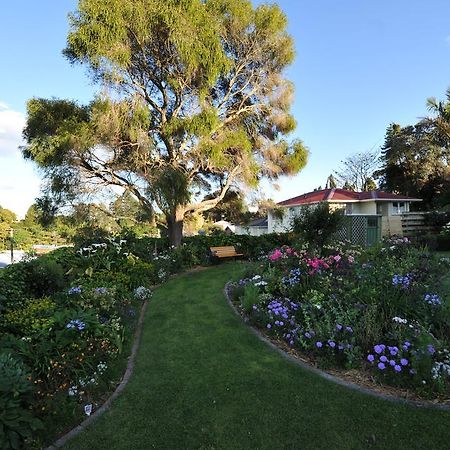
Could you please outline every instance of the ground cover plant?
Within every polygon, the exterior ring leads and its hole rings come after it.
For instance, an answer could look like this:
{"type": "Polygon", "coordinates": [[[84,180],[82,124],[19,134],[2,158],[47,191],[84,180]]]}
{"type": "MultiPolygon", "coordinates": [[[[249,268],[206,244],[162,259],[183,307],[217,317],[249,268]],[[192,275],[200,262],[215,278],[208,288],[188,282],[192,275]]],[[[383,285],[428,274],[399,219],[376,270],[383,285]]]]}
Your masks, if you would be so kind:
{"type": "Polygon", "coordinates": [[[259,268],[240,281],[234,292],[235,297],[252,322],[274,337],[284,341],[289,346],[306,354],[323,367],[357,368],[370,372],[379,383],[413,390],[420,397],[448,399],[450,395],[450,308],[448,286],[449,267],[448,260],[416,248],[405,238],[389,240],[378,246],[364,251],[346,246],[324,247],[320,256],[290,247],[277,248],[260,261],[259,268]]]}

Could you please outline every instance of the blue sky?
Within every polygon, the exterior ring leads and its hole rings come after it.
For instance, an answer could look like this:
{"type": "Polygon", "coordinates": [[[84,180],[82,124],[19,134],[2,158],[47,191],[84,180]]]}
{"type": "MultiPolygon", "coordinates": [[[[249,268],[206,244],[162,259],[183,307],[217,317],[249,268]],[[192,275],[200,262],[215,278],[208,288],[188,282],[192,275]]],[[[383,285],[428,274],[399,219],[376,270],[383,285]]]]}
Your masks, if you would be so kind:
{"type": "MultiPolygon", "coordinates": [[[[287,75],[296,85],[296,99],[293,110],[299,126],[293,136],[301,138],[311,151],[308,166],[297,177],[280,179],[278,191],[264,184],[265,192],[278,201],[310,190],[325,183],[326,178],[346,156],[381,146],[387,125],[393,121],[404,125],[413,123],[427,114],[425,102],[431,95],[442,99],[445,91],[450,85],[450,2],[446,0],[381,0],[374,2],[355,0],[279,0],[278,3],[288,16],[290,32],[295,39],[297,58],[287,75]]],[[[76,8],[76,1],[35,0],[18,0],[2,5],[0,36],[0,53],[2,60],[0,75],[0,205],[11,209],[22,215],[38,194],[39,177],[31,163],[25,163],[16,149],[20,142],[20,131],[23,125],[26,101],[33,96],[72,98],[86,103],[96,91],[82,67],[72,67],[61,54],[67,34],[67,14],[76,8]]]]}

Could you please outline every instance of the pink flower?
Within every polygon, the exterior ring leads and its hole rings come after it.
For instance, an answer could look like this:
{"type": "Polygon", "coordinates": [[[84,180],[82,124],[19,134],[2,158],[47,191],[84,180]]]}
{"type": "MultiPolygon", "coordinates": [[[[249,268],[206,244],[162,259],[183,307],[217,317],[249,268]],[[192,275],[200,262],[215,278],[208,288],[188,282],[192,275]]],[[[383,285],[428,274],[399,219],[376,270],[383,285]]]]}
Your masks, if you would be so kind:
{"type": "Polygon", "coordinates": [[[269,254],[269,258],[271,261],[275,261],[277,260],[283,256],[282,252],[278,249],[274,249],[276,250],[270,255],[269,254]]]}
{"type": "Polygon", "coordinates": [[[354,257],[350,256],[349,255],[348,260],[349,263],[353,263],[354,261],[354,257]]]}
{"type": "Polygon", "coordinates": [[[341,256],[339,255],[335,255],[333,259],[337,262],[339,262],[341,260],[341,256]]]}

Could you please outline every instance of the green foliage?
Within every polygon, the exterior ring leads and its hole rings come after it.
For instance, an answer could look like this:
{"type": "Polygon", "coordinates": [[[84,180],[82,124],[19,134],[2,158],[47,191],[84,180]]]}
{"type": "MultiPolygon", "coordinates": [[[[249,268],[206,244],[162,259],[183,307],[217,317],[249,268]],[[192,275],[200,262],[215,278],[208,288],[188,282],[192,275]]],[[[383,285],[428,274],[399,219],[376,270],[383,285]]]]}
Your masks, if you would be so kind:
{"type": "Polygon", "coordinates": [[[254,305],[258,303],[260,293],[258,287],[251,283],[248,283],[244,288],[243,294],[241,298],[241,306],[245,313],[250,313],[254,305]]]}
{"type": "Polygon", "coordinates": [[[0,353],[0,448],[7,450],[12,449],[17,450],[23,447],[25,439],[30,438],[33,432],[43,427],[41,421],[34,417],[29,408],[31,404],[31,395],[33,388],[32,384],[28,381],[29,373],[22,364],[7,353],[0,353]]]}
{"type": "Polygon", "coordinates": [[[23,307],[9,310],[0,318],[0,328],[7,332],[13,333],[18,332],[28,335],[34,332],[39,332],[42,330],[47,330],[53,325],[54,321],[52,317],[56,306],[55,302],[48,298],[43,298],[41,299],[34,299],[27,301],[23,307]]]}
{"type": "Polygon", "coordinates": [[[211,0],[161,1],[153,0],[119,1],[79,0],[77,11],[70,16],[70,29],[65,54],[70,61],[84,64],[90,68],[95,80],[120,91],[117,99],[99,98],[86,106],[63,100],[32,99],[28,105],[28,119],[24,134],[27,144],[23,150],[24,156],[33,160],[45,171],[48,182],[46,192],[53,208],[83,193],[85,186],[79,181],[96,180],[95,187],[115,185],[133,193],[148,213],[158,209],[164,213],[172,244],[179,245],[184,217],[213,208],[233,184],[240,183],[256,187],[263,176],[274,180],[283,174],[294,175],[306,165],[308,151],[300,141],[288,143],[285,137],[294,130],[296,123],[289,111],[293,97],[293,84],[284,79],[283,72],[294,59],[293,39],[287,34],[287,18],[277,5],[262,5],[254,8],[249,0],[211,0]],[[214,199],[195,202],[211,192],[219,192],[214,199]]]}
{"type": "Polygon", "coordinates": [[[61,266],[57,263],[47,258],[38,258],[27,264],[28,271],[26,280],[27,284],[27,289],[31,296],[36,297],[40,297],[49,295],[55,293],[60,290],[65,286],[66,282],[64,278],[64,272],[61,266]]]}
{"type": "Polygon", "coordinates": [[[317,205],[303,207],[300,214],[292,219],[291,226],[292,231],[299,236],[311,246],[320,250],[327,244],[333,241],[336,233],[344,224],[345,217],[342,210],[336,209],[332,210],[327,202],[323,202],[317,205]]]}
{"type": "Polygon", "coordinates": [[[435,207],[442,207],[450,204],[450,180],[448,175],[450,152],[450,118],[449,114],[450,106],[450,98],[448,91],[446,101],[440,102],[429,98],[428,105],[433,116],[422,120],[414,125],[402,127],[397,124],[391,124],[387,129],[382,154],[383,168],[377,173],[381,178],[381,184],[383,188],[406,195],[423,199],[423,203],[419,204],[418,208],[427,209],[435,207]]]}

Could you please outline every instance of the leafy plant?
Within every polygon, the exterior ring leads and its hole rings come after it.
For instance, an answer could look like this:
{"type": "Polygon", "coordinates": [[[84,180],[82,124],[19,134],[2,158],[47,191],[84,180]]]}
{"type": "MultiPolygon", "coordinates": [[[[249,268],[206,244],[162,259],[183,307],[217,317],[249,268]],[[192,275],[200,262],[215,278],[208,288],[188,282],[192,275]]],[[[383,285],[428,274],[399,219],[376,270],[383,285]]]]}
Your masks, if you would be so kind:
{"type": "Polygon", "coordinates": [[[21,363],[9,354],[1,353],[0,356],[0,448],[5,449],[20,449],[26,439],[31,437],[32,433],[42,427],[41,421],[36,418],[30,410],[33,388],[32,384],[28,381],[29,373],[21,363]]]}

